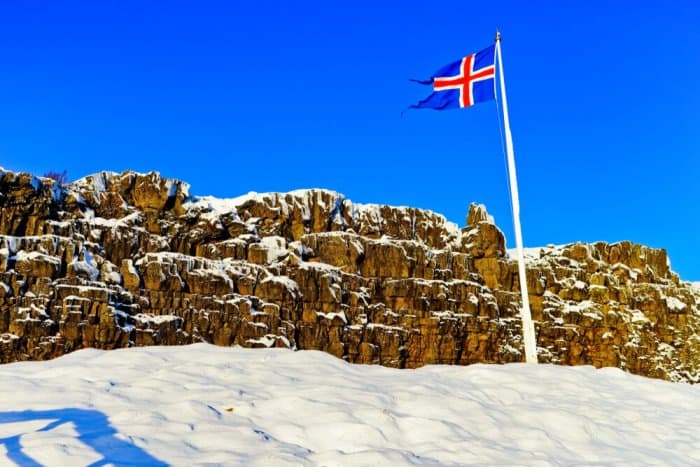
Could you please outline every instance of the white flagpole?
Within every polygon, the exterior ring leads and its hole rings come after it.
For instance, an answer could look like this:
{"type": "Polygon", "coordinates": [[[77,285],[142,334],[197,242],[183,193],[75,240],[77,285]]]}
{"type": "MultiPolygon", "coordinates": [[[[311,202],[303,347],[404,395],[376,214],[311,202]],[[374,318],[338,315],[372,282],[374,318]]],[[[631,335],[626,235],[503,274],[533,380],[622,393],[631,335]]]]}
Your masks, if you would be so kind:
{"type": "Polygon", "coordinates": [[[516,241],[520,288],[522,297],[522,307],[520,311],[523,332],[526,363],[538,364],[534,325],[532,321],[527,287],[520,220],[518,189],[514,156],[512,138],[509,123],[505,84],[500,44],[500,32],[496,34],[496,51],[498,62],[505,132],[506,146],[513,213],[514,226],[516,241]]]}

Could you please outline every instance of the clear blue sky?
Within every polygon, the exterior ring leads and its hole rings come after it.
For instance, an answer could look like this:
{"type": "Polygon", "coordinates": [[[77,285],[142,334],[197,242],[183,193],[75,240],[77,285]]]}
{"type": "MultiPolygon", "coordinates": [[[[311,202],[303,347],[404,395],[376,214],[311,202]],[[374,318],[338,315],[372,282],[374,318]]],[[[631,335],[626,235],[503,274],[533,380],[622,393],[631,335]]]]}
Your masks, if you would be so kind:
{"type": "Polygon", "coordinates": [[[195,2],[166,1],[5,2],[0,9],[0,166],[42,174],[49,170],[67,170],[71,180],[101,170],[153,170],[191,182],[194,193],[233,196],[250,191],[281,191],[309,187],[334,188],[355,201],[415,206],[440,212],[462,226],[469,202],[484,202],[513,245],[512,222],[495,105],[487,102],[468,110],[399,112],[426,95],[427,88],[409,82],[408,78],[424,78],[445,64],[490,45],[497,26],[503,33],[503,54],[520,187],[525,246],[582,241],[630,240],[669,250],[673,267],[686,280],[700,280],[700,27],[700,6],[695,2],[573,2],[384,2],[366,1],[339,2],[203,1],[195,2]]]}

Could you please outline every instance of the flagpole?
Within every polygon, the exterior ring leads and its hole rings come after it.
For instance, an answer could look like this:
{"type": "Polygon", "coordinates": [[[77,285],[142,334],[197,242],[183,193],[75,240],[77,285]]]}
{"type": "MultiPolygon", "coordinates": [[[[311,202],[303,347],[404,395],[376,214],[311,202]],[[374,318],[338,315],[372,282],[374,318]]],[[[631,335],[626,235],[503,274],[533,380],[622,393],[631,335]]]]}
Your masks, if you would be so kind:
{"type": "Polygon", "coordinates": [[[510,129],[508,111],[504,76],[500,44],[500,32],[497,31],[496,40],[496,54],[498,58],[503,115],[505,131],[506,146],[513,213],[513,217],[517,251],[517,256],[520,286],[522,298],[522,305],[520,313],[522,323],[525,353],[525,359],[527,363],[537,364],[537,357],[535,332],[530,310],[523,251],[518,190],[512,138],[510,129]]]}

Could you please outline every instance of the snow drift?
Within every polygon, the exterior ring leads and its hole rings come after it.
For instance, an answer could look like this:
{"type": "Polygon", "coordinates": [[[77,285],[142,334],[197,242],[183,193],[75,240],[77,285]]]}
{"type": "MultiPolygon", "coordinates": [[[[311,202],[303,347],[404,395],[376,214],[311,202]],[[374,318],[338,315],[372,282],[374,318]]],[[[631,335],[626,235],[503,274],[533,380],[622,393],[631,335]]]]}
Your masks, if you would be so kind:
{"type": "Polygon", "coordinates": [[[5,464],[32,465],[352,465],[458,465],[473,464],[570,465],[574,464],[637,465],[645,464],[694,465],[700,464],[700,421],[691,414],[700,403],[700,387],[648,379],[610,368],[510,365],[429,366],[414,370],[399,370],[377,366],[353,365],[321,352],[278,349],[253,350],[197,344],[192,346],[135,348],[106,352],[87,348],[51,361],[6,364],[0,367],[0,452],[5,464]]]}

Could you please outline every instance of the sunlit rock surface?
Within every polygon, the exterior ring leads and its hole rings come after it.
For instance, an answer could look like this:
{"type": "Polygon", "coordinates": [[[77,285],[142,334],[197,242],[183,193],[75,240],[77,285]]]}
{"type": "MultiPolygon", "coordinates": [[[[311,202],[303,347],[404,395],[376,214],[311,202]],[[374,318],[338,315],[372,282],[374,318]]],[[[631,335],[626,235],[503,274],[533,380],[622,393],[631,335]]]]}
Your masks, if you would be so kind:
{"type": "MultiPolygon", "coordinates": [[[[224,346],[281,347],[322,350],[349,361],[404,368],[436,363],[456,364],[523,361],[517,264],[506,252],[503,234],[481,204],[468,207],[467,226],[461,229],[437,213],[413,208],[355,204],[334,191],[311,189],[287,193],[251,194],[232,199],[193,196],[184,182],[162,178],[158,173],[99,173],[61,187],[52,180],[2,170],[0,179],[0,361],[49,359],[82,347],[108,349],[131,346],[181,344],[204,341],[224,346]]],[[[541,362],[618,367],[637,374],[676,381],[697,382],[700,377],[700,290],[671,272],[665,251],[625,242],[610,244],[600,242],[529,249],[526,255],[528,285],[541,362]]]]}

